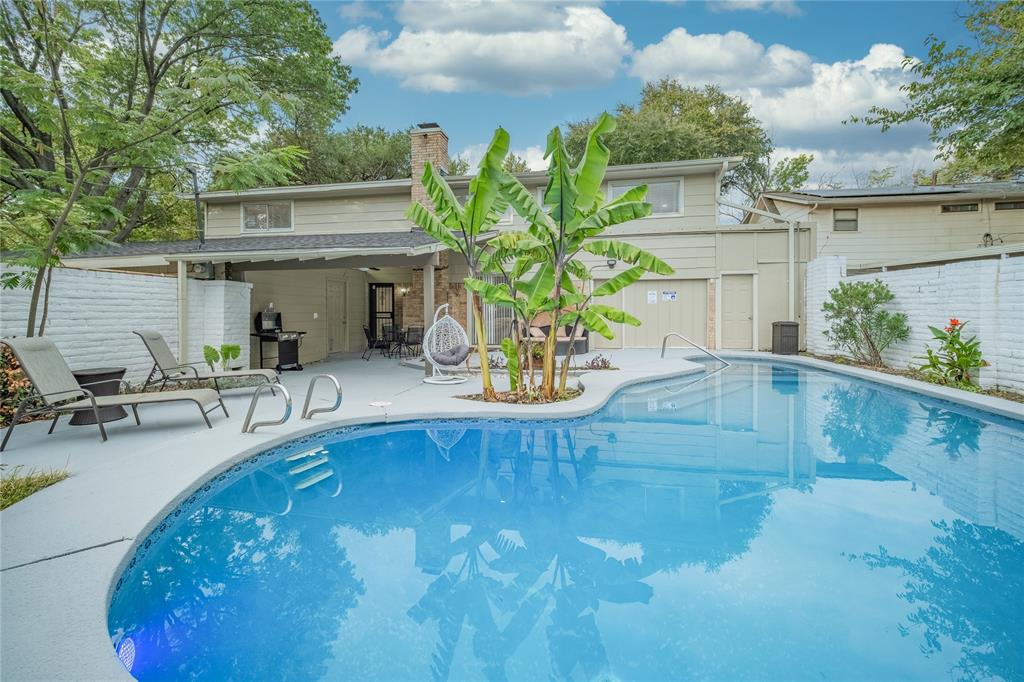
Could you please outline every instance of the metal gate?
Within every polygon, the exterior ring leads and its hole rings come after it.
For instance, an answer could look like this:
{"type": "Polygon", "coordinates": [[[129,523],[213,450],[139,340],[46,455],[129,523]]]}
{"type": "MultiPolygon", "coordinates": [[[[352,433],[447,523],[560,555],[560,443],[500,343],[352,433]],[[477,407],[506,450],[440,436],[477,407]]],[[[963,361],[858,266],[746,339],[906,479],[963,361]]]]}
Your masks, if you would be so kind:
{"type": "MultiPolygon", "coordinates": [[[[514,318],[513,310],[509,307],[490,304],[484,304],[483,309],[484,319],[483,319],[486,341],[489,346],[498,346],[502,340],[510,335],[514,318]]],[[[503,275],[485,274],[482,279],[493,284],[504,284],[508,281],[503,275]]],[[[471,335],[475,342],[476,338],[475,325],[473,325],[473,330],[471,335]]]]}
{"type": "Polygon", "coordinates": [[[394,283],[369,283],[369,319],[371,332],[375,339],[384,339],[389,331],[394,328],[394,283]]]}

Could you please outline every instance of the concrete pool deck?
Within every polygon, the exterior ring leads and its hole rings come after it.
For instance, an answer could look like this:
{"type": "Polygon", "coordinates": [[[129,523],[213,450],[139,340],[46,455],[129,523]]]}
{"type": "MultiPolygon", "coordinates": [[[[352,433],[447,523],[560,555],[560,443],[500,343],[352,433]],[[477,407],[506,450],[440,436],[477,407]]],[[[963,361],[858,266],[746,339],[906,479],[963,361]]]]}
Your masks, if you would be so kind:
{"type": "MultiPolygon", "coordinates": [[[[225,402],[232,416],[211,415],[214,429],[206,429],[193,405],[144,406],[140,428],[130,418],[109,424],[110,441],[101,444],[95,427],[70,427],[64,419],[53,435],[47,436],[48,421],[19,425],[0,461],[8,468],[68,468],[73,475],[0,513],[0,675],[4,680],[130,679],[114,654],[107,631],[107,609],[111,587],[138,540],[145,537],[162,516],[206,480],[248,456],[306,433],[357,423],[393,422],[424,418],[531,416],[537,418],[564,418],[588,414],[600,408],[615,391],[632,383],[704,372],[705,366],[683,360],[681,350],[663,361],[655,350],[606,352],[621,370],[585,373],[580,379],[586,390],[579,399],[542,408],[458,400],[457,395],[479,391],[479,377],[457,386],[423,385],[421,373],[379,356],[366,363],[356,356],[336,357],[297,373],[285,373],[282,380],[292,394],[294,412],[288,423],[244,435],[239,432],[253,389],[225,391],[225,402]],[[309,380],[317,373],[335,374],[342,383],[345,399],[339,412],[317,415],[310,422],[298,419],[309,380]],[[378,401],[390,402],[386,407],[369,404],[378,401]]],[[[775,359],[847,374],[988,410],[1009,417],[1024,420],[1024,405],[802,357],[781,357],[758,353],[729,353],[727,357],[775,359]]],[[[264,394],[255,418],[271,419],[280,415],[281,399],[264,394]]],[[[312,404],[324,406],[333,402],[326,387],[321,385],[312,404]]],[[[495,384],[502,388],[507,380],[496,375],[495,384]]]]}

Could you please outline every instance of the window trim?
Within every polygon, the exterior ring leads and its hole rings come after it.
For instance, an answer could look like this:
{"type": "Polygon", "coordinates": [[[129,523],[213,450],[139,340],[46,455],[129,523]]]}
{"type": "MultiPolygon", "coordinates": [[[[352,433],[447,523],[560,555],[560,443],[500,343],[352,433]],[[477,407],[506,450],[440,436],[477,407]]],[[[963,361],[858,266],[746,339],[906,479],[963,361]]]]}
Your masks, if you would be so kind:
{"type": "Polygon", "coordinates": [[[994,210],[1000,211],[1013,210],[1024,210],[1024,200],[1019,199],[1015,200],[995,201],[993,205],[994,210]]]}
{"type": "Polygon", "coordinates": [[[606,201],[612,201],[612,188],[621,186],[634,187],[638,185],[645,184],[649,186],[653,184],[671,184],[673,183],[677,185],[677,210],[673,212],[669,212],[657,213],[652,210],[651,214],[639,219],[642,220],[654,218],[677,217],[685,216],[684,195],[684,178],[680,177],[681,178],[624,180],[608,181],[605,187],[606,201]]]}
{"type": "Polygon", "coordinates": [[[962,203],[957,203],[939,204],[939,211],[940,215],[952,215],[964,213],[977,213],[981,212],[980,202],[966,202],[962,203]],[[947,208],[956,207],[961,207],[963,206],[973,206],[973,209],[959,210],[946,210],[947,208]]]}
{"type": "Polygon", "coordinates": [[[845,208],[832,208],[832,232],[859,232],[859,207],[850,208],[849,206],[845,208]],[[853,211],[857,214],[855,218],[836,218],[836,211],[853,211]],[[847,228],[836,228],[837,221],[846,223],[853,222],[855,226],[851,229],[847,228]]]}
{"type": "Polygon", "coordinates": [[[273,234],[290,233],[295,231],[294,208],[294,200],[268,200],[260,201],[254,200],[246,202],[244,201],[239,203],[240,229],[240,234],[273,234]],[[245,226],[245,209],[246,205],[261,205],[282,204],[286,202],[289,206],[289,211],[290,227],[286,228],[248,229],[245,226]]]}

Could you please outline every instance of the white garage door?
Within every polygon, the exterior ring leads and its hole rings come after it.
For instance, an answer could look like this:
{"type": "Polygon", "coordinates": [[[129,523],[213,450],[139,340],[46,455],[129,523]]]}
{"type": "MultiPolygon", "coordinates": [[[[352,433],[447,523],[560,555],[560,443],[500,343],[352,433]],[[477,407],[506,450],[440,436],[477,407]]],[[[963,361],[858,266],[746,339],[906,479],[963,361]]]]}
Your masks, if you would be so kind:
{"type": "MultiPolygon", "coordinates": [[[[660,348],[663,338],[668,332],[673,331],[686,335],[703,346],[707,338],[707,280],[653,280],[637,282],[616,295],[599,299],[600,303],[620,308],[640,319],[642,325],[638,328],[620,324],[612,325],[616,338],[610,341],[598,335],[592,335],[591,347],[599,349],[613,349],[637,347],[660,348]]],[[[674,338],[669,342],[669,347],[680,347],[688,345],[674,338]]],[[[603,282],[596,282],[594,286],[598,286],[603,282]]]]}

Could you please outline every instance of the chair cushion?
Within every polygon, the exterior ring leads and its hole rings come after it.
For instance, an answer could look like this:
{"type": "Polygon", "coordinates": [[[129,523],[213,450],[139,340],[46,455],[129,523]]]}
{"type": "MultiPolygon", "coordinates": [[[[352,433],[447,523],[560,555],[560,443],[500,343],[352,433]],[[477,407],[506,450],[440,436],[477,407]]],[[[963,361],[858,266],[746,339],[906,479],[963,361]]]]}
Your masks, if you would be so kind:
{"type": "Polygon", "coordinates": [[[530,336],[534,338],[543,340],[546,336],[544,332],[540,328],[532,325],[529,329],[530,336]]]}
{"type": "MultiPolygon", "coordinates": [[[[158,391],[142,393],[123,394],[110,396],[95,396],[97,407],[121,406],[137,404],[171,402],[185,400],[192,400],[204,406],[219,402],[220,397],[214,389],[192,389],[190,390],[166,391],[158,391]]],[[[92,408],[92,402],[87,398],[59,407],[60,411],[92,408]]]]}
{"type": "Polygon", "coordinates": [[[471,349],[468,345],[460,344],[446,351],[438,352],[431,352],[431,358],[437,364],[448,366],[453,366],[461,364],[469,356],[471,349]]]}

